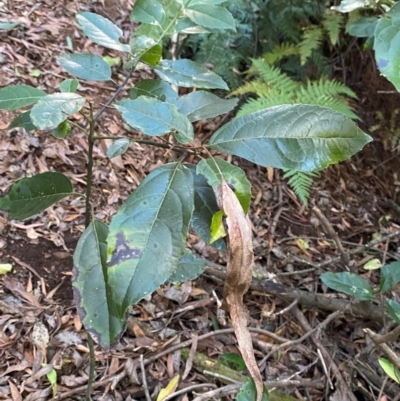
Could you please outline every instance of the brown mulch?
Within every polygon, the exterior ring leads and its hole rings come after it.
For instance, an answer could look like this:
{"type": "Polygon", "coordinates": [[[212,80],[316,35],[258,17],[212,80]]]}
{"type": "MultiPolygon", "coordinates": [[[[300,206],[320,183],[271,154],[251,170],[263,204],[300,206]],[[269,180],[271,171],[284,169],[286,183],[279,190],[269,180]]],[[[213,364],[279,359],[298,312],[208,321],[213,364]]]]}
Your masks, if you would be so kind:
{"type": "MultiPolygon", "coordinates": [[[[330,315],[348,303],[347,297],[334,294],[321,284],[319,277],[323,271],[345,271],[336,246],[315,214],[300,204],[278,170],[261,168],[245,161],[233,158],[246,172],[253,186],[252,219],[256,260],[254,283],[246,297],[256,356],[259,362],[279,344],[287,344],[260,365],[264,379],[296,399],[321,400],[341,400],[330,357],[351,382],[351,389],[359,399],[376,399],[382,388],[381,400],[393,399],[400,391],[393,381],[386,382],[377,362],[380,352],[375,349],[363,330],[367,328],[379,333],[383,327],[378,305],[356,305],[345,313],[330,315]],[[309,332],[302,315],[312,328],[319,328],[313,334],[329,354],[321,356],[311,335],[299,342],[291,343],[309,332]]],[[[50,208],[39,217],[22,222],[10,221],[5,214],[0,214],[0,263],[12,263],[14,273],[0,276],[0,400],[84,399],[88,368],[87,337],[74,307],[71,289],[72,256],[76,242],[84,228],[82,199],[72,197],[50,208]],[[57,373],[57,389],[50,384],[47,375],[52,367],[57,373]]],[[[210,262],[211,268],[198,280],[177,286],[168,283],[130,310],[127,330],[116,349],[106,350],[96,347],[96,378],[92,398],[103,401],[145,399],[141,363],[142,355],[145,376],[152,399],[179,372],[180,378],[178,390],[186,389],[175,400],[185,400],[232,383],[225,376],[236,373],[210,366],[226,353],[239,353],[228,320],[221,308],[224,257],[203,244],[193,235],[190,240],[193,248],[210,262]]],[[[318,207],[337,233],[344,248],[351,252],[352,270],[378,284],[378,273],[363,270],[363,265],[372,258],[379,258],[383,263],[400,259],[399,237],[390,235],[400,230],[400,216],[397,211],[400,163],[390,134],[400,122],[396,109],[398,94],[377,92],[393,90],[391,86],[377,74],[371,58],[363,57],[362,71],[352,83],[359,96],[359,112],[363,119],[362,128],[372,133],[375,140],[350,160],[323,171],[313,190],[310,203],[318,207]],[[361,247],[380,236],[387,237],[367,251],[361,247]]],[[[127,41],[133,28],[128,16],[132,1],[38,1],[12,0],[6,9],[0,8],[0,21],[19,21],[21,26],[9,32],[0,32],[0,87],[23,82],[53,93],[66,75],[54,58],[67,51],[70,40],[75,51],[88,51],[100,55],[118,56],[117,52],[102,49],[86,39],[73,21],[77,9],[97,12],[113,20],[123,29],[123,40],[127,41]]],[[[69,176],[77,192],[84,193],[87,144],[83,135],[76,132],[67,140],[56,140],[48,132],[28,133],[18,129],[4,130],[17,112],[0,112],[0,189],[4,194],[16,179],[49,170],[60,171],[69,176]]],[[[96,217],[108,222],[118,207],[152,169],[170,160],[169,152],[134,143],[125,155],[110,162],[105,155],[109,142],[105,141],[95,148],[96,173],[93,196],[96,217]]],[[[110,83],[82,83],[79,89],[98,108],[108,100],[117,87],[110,83]]],[[[125,129],[120,117],[110,109],[99,120],[100,135],[122,135],[125,129]]],[[[198,139],[211,134],[220,121],[216,119],[195,126],[198,139]]],[[[121,65],[114,68],[114,81],[121,83],[126,73],[121,65]]],[[[134,73],[126,89],[151,72],[144,70],[134,73]]],[[[241,381],[246,372],[237,372],[232,381],[241,381]]]]}

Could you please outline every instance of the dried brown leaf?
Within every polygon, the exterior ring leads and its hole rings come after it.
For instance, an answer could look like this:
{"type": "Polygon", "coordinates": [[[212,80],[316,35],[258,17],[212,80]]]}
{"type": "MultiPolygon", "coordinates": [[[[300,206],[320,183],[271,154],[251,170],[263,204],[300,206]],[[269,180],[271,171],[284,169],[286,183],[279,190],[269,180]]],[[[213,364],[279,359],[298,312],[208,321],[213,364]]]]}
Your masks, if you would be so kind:
{"type": "Polygon", "coordinates": [[[221,186],[214,188],[219,207],[225,211],[228,230],[228,252],[227,275],[224,290],[224,303],[228,307],[231,317],[232,323],[238,342],[240,351],[248,369],[255,382],[257,390],[257,401],[261,401],[263,388],[262,378],[255,359],[251,336],[247,328],[247,322],[243,300],[243,296],[247,291],[251,282],[254,263],[254,259],[252,243],[252,234],[250,222],[245,214],[241,205],[237,198],[226,182],[222,181],[221,186]]]}

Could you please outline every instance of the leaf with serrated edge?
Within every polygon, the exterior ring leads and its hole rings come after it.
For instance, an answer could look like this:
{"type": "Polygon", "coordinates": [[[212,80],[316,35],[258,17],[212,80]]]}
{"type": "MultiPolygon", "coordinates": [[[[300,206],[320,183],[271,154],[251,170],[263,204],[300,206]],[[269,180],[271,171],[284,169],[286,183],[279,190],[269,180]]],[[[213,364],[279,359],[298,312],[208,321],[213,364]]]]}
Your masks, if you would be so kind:
{"type": "Polygon", "coordinates": [[[81,79],[96,81],[107,81],[111,79],[111,68],[102,58],[96,55],[87,53],[74,53],[70,54],[65,54],[58,57],[57,59],[59,63],[68,73],[81,79]]]}
{"type": "Polygon", "coordinates": [[[177,131],[177,138],[180,143],[189,143],[193,140],[194,134],[193,127],[187,117],[179,113],[176,106],[168,103],[163,102],[155,98],[141,96],[135,100],[125,99],[115,104],[115,106],[121,113],[124,120],[132,127],[140,130],[144,133],[151,136],[161,136],[173,131],[177,131]]]}
{"type": "Polygon", "coordinates": [[[67,119],[69,115],[79,112],[83,106],[86,100],[84,97],[74,93],[57,93],[45,96],[38,101],[33,107],[31,111],[31,119],[34,125],[40,129],[46,130],[46,129],[50,130],[56,128],[61,123],[67,119]]]}
{"type": "Polygon", "coordinates": [[[9,212],[11,219],[22,220],[33,216],[44,210],[73,192],[72,184],[66,176],[60,173],[52,172],[46,172],[25,178],[13,184],[8,194],[4,197],[0,198],[0,209],[9,212]]]}
{"type": "Polygon", "coordinates": [[[35,103],[47,94],[44,91],[30,86],[21,84],[22,85],[10,85],[0,89],[0,110],[13,110],[27,106],[35,103]]]}
{"type": "Polygon", "coordinates": [[[122,30],[108,19],[94,13],[88,12],[80,12],[76,17],[80,25],[86,36],[94,42],[107,48],[118,50],[126,52],[130,52],[131,48],[130,45],[120,43],[119,38],[123,35],[122,30]]]}
{"type": "Polygon", "coordinates": [[[237,105],[238,99],[222,99],[212,93],[204,91],[195,91],[179,98],[177,105],[179,112],[187,116],[190,121],[192,122],[204,119],[212,118],[229,112],[237,105]]]}
{"type": "Polygon", "coordinates": [[[224,303],[228,307],[231,317],[234,330],[238,341],[239,349],[250,373],[255,382],[257,393],[257,401],[261,401],[263,392],[263,384],[261,375],[255,359],[252,343],[251,335],[247,328],[247,323],[246,314],[243,302],[243,296],[247,291],[251,283],[254,261],[251,224],[237,198],[226,182],[223,180],[220,186],[214,188],[215,195],[219,206],[226,214],[226,221],[228,229],[228,250],[227,275],[224,287],[224,303]]]}
{"type": "Polygon", "coordinates": [[[357,127],[353,121],[341,114],[330,109],[314,105],[304,105],[299,104],[275,106],[243,116],[230,121],[214,133],[210,140],[210,147],[222,152],[242,157],[254,163],[267,167],[285,168],[302,171],[315,171],[347,159],[360,150],[372,139],[357,127]]]}
{"type": "Polygon", "coordinates": [[[229,88],[222,78],[204,66],[188,59],[180,59],[175,61],[169,60],[163,60],[156,66],[155,71],[162,79],[174,85],[185,87],[193,87],[209,89],[220,89],[229,90],[229,88]]]}
{"type": "Polygon", "coordinates": [[[118,308],[118,315],[121,319],[130,305],[135,304],[144,297],[152,292],[169,279],[176,269],[185,250],[188,231],[193,209],[193,178],[189,170],[180,163],[170,163],[153,170],[129,197],[114,216],[110,224],[108,237],[107,264],[108,283],[113,290],[113,298],[118,308]]]}
{"type": "Polygon", "coordinates": [[[172,275],[167,280],[171,282],[180,283],[195,279],[208,267],[205,263],[201,258],[197,256],[189,249],[185,249],[185,251],[179,262],[178,266],[172,275]]]}
{"type": "Polygon", "coordinates": [[[391,81],[398,91],[400,91],[400,8],[400,3],[396,3],[390,10],[390,11],[382,16],[377,24],[375,31],[374,45],[375,55],[378,67],[383,75],[389,80],[391,81]]]}

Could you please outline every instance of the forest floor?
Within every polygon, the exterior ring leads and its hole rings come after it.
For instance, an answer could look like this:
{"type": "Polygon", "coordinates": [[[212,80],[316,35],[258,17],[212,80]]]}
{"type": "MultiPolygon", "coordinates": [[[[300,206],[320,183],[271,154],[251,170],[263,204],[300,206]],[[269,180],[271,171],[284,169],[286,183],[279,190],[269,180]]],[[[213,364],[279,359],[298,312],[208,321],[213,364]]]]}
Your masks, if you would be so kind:
{"type": "MultiPolygon", "coordinates": [[[[256,266],[252,286],[245,298],[256,356],[265,381],[278,391],[275,400],[285,400],[279,391],[291,395],[291,400],[345,400],[349,389],[360,400],[393,400],[400,394],[400,386],[385,378],[377,363],[382,351],[376,349],[364,329],[385,333],[390,325],[383,316],[379,302],[357,302],[327,289],[318,278],[323,272],[353,270],[375,285],[379,282],[379,272],[362,269],[366,262],[376,257],[383,264],[400,259],[400,208],[397,204],[400,185],[400,157],[394,148],[400,125],[398,94],[389,93],[394,89],[376,71],[372,54],[355,49],[349,57],[357,58],[352,67],[340,72],[359,96],[356,106],[362,121],[359,126],[375,139],[350,160],[324,170],[316,181],[310,200],[310,208],[303,207],[283,179],[280,170],[262,168],[234,157],[230,159],[243,168],[252,184],[253,199],[250,217],[253,225],[256,266]],[[340,243],[350,255],[350,264],[346,266],[339,248],[340,243]],[[337,233],[337,238],[330,238],[331,229],[337,233]],[[312,212],[315,205],[321,213],[312,212]]],[[[84,205],[82,199],[70,197],[35,218],[21,222],[9,220],[5,214],[0,214],[0,263],[11,263],[14,272],[0,277],[0,400],[83,400],[86,389],[88,362],[87,336],[74,307],[71,286],[72,257],[77,240],[84,229],[84,205]],[[54,368],[57,375],[57,389],[49,383],[47,375],[54,368]]],[[[169,392],[179,392],[166,400],[211,400],[210,391],[225,389],[227,394],[246,378],[246,373],[215,362],[222,362],[239,351],[228,320],[221,308],[225,257],[191,235],[191,247],[209,261],[209,268],[198,280],[178,286],[168,283],[130,310],[127,330],[117,347],[109,351],[96,346],[96,375],[92,399],[104,401],[146,399],[146,387],[151,395],[165,387],[176,374],[180,374],[178,387],[169,392]]],[[[0,86],[24,83],[53,93],[66,75],[54,58],[72,49],[117,57],[117,52],[102,49],[87,40],[74,22],[76,10],[97,12],[113,20],[124,32],[123,41],[127,42],[133,26],[127,14],[132,5],[130,1],[38,1],[14,0],[0,6],[0,21],[17,21],[21,24],[11,32],[0,31],[0,86]]],[[[0,193],[6,193],[15,179],[51,170],[63,172],[72,180],[76,192],[84,193],[87,144],[83,135],[77,132],[65,140],[57,140],[47,132],[27,133],[20,129],[5,130],[16,112],[0,112],[0,193]]],[[[110,142],[104,141],[95,151],[94,209],[97,217],[108,222],[118,207],[152,169],[170,160],[169,152],[133,143],[126,154],[111,161],[104,156],[110,142]]],[[[98,108],[111,97],[116,88],[112,83],[80,83],[79,91],[98,108]]],[[[98,125],[102,135],[122,135],[125,130],[120,116],[111,109],[103,114],[98,125]]],[[[221,121],[217,118],[210,121],[197,123],[195,129],[198,140],[209,136],[221,121]]],[[[134,72],[121,97],[140,79],[152,77],[149,70],[134,72]]],[[[114,68],[114,81],[121,83],[126,72],[119,66],[114,68]]],[[[388,344],[396,349],[396,340],[388,344]]]]}

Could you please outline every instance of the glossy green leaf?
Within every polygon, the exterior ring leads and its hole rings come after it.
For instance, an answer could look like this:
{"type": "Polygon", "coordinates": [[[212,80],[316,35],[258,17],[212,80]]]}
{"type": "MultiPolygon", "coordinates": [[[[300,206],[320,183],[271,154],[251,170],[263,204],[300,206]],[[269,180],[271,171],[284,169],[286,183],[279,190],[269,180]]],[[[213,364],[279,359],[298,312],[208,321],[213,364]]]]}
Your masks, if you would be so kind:
{"type": "Polygon", "coordinates": [[[400,305],[399,303],[395,301],[390,299],[386,299],[386,305],[389,313],[392,318],[396,323],[400,324],[400,305]]]}
{"type": "Polygon", "coordinates": [[[0,89],[0,110],[13,110],[18,109],[35,103],[47,94],[44,91],[27,85],[22,84],[20,85],[10,85],[0,89]]]}
{"type": "Polygon", "coordinates": [[[11,30],[20,24],[16,23],[12,23],[12,22],[10,23],[0,23],[0,30],[11,30]]]}
{"type": "Polygon", "coordinates": [[[353,296],[359,300],[372,300],[374,297],[373,289],[369,283],[366,280],[355,274],[347,272],[336,273],[330,272],[326,272],[321,275],[321,281],[330,288],[343,293],[353,296]]]}
{"type": "Polygon", "coordinates": [[[86,329],[99,344],[104,347],[108,347],[116,341],[124,330],[125,324],[125,314],[119,315],[117,310],[117,306],[113,294],[114,290],[108,283],[108,270],[106,264],[108,227],[100,221],[94,220],[86,229],[79,240],[74,253],[73,282],[74,298],[80,318],[86,329]]]}
{"type": "Polygon", "coordinates": [[[231,13],[227,9],[223,7],[210,5],[206,4],[199,4],[195,5],[190,3],[187,9],[184,10],[185,15],[198,25],[199,25],[205,28],[220,31],[229,30],[236,31],[235,21],[231,13]]]}
{"type": "MultiPolygon", "coordinates": [[[[196,165],[190,164],[184,165],[189,168],[193,176],[194,184],[194,207],[195,207],[192,218],[191,225],[197,234],[209,245],[211,241],[211,227],[213,215],[219,211],[214,192],[212,188],[208,183],[206,178],[202,175],[196,173],[196,165]]],[[[221,239],[212,244],[214,247],[223,252],[226,252],[226,246],[225,241],[221,239]]]]}
{"type": "Polygon", "coordinates": [[[227,235],[223,221],[225,214],[223,210],[219,210],[212,216],[210,232],[211,237],[210,240],[210,244],[212,244],[217,241],[227,236],[227,235]]]}
{"type": "Polygon", "coordinates": [[[122,30],[108,19],[94,13],[88,12],[82,12],[76,15],[77,20],[87,37],[96,43],[105,47],[126,52],[130,52],[131,48],[130,45],[120,43],[119,39],[122,35],[122,30]]]}
{"type": "Polygon", "coordinates": [[[347,13],[355,10],[361,8],[365,8],[368,4],[369,6],[369,1],[367,0],[342,0],[339,6],[332,6],[331,9],[343,13],[347,13]]]}
{"type": "Polygon", "coordinates": [[[372,37],[374,34],[378,20],[378,18],[376,17],[363,17],[352,23],[348,26],[347,31],[351,36],[360,37],[372,37]]]}
{"type": "MultiPolygon", "coordinates": [[[[257,391],[255,385],[254,380],[250,377],[242,386],[239,392],[236,397],[236,401],[256,401],[257,399],[257,391]]],[[[263,390],[262,401],[271,401],[271,399],[267,388],[264,386],[263,390]]]]}
{"type": "Polygon", "coordinates": [[[239,156],[262,166],[282,168],[303,171],[315,171],[347,159],[363,148],[364,145],[371,141],[370,137],[360,130],[353,121],[341,114],[330,109],[315,105],[307,105],[297,104],[276,106],[237,118],[226,124],[214,133],[210,140],[210,147],[222,152],[239,156]]]}
{"type": "Polygon", "coordinates": [[[96,81],[106,81],[111,79],[111,68],[102,58],[96,55],[87,53],[73,53],[71,54],[64,54],[58,57],[57,59],[60,65],[68,72],[72,75],[82,79],[96,81]]]}
{"type": "Polygon", "coordinates": [[[203,159],[198,163],[196,172],[205,176],[210,186],[215,187],[219,187],[224,179],[234,192],[242,206],[245,213],[249,210],[251,198],[251,185],[242,169],[227,162],[217,157],[210,159],[203,159]]]}
{"type": "Polygon", "coordinates": [[[154,25],[159,25],[161,26],[164,21],[165,17],[165,11],[162,4],[155,0],[136,0],[130,15],[131,19],[139,22],[154,25]]]}
{"type": "Polygon", "coordinates": [[[135,99],[141,96],[147,96],[156,98],[162,101],[166,101],[168,103],[176,103],[179,99],[178,95],[172,87],[171,85],[166,82],[161,80],[150,79],[146,79],[141,81],[129,90],[130,98],[135,99]]]}
{"type": "Polygon", "coordinates": [[[28,132],[36,129],[36,126],[32,124],[30,116],[30,110],[19,115],[13,119],[7,128],[8,129],[19,127],[23,128],[28,132]]]}
{"type": "Polygon", "coordinates": [[[392,82],[398,91],[400,91],[400,3],[396,3],[391,9],[391,10],[382,16],[376,27],[374,44],[375,56],[378,67],[383,75],[392,82]]]}
{"type": "MultiPolygon", "coordinates": [[[[227,2],[227,0],[183,0],[183,4],[186,6],[190,6],[207,5],[219,5],[223,3],[227,2]]],[[[176,0],[180,2],[182,1],[180,0],[176,0]]]]}
{"type": "Polygon", "coordinates": [[[119,156],[125,153],[129,147],[131,141],[127,138],[121,138],[116,140],[115,140],[107,150],[107,157],[111,159],[112,158],[119,156]]]}
{"type": "Polygon", "coordinates": [[[185,87],[193,87],[209,89],[219,89],[230,90],[221,77],[202,65],[187,59],[180,59],[175,61],[169,60],[162,60],[155,68],[156,73],[164,80],[174,85],[185,87]]]}
{"type": "Polygon", "coordinates": [[[400,282],[400,262],[396,261],[391,263],[384,266],[381,271],[380,284],[380,293],[384,293],[393,287],[400,282]]]}
{"type": "Polygon", "coordinates": [[[54,137],[60,139],[62,139],[70,135],[72,131],[72,130],[71,126],[67,120],[66,120],[61,123],[51,132],[54,137]]]}
{"type": "Polygon", "coordinates": [[[141,61],[148,64],[152,66],[156,66],[159,62],[161,60],[162,54],[162,48],[161,46],[157,44],[152,47],[148,50],[141,56],[140,61],[141,61]]]}
{"type": "Polygon", "coordinates": [[[196,279],[202,274],[207,267],[205,263],[201,258],[197,256],[189,249],[185,249],[185,251],[179,262],[178,266],[172,275],[168,279],[168,281],[173,282],[180,283],[196,279]]]}
{"type": "Polygon", "coordinates": [[[65,80],[61,82],[59,88],[62,93],[73,93],[77,90],[79,83],[79,81],[75,79],[65,79],[65,80]]]}
{"type": "Polygon", "coordinates": [[[187,116],[190,121],[192,122],[204,119],[212,118],[230,112],[237,104],[239,99],[222,99],[212,93],[204,91],[195,91],[181,97],[177,103],[177,105],[179,112],[187,116]]]}
{"type": "Polygon", "coordinates": [[[385,372],[391,379],[400,384],[400,370],[395,368],[395,367],[390,361],[385,359],[386,358],[379,358],[379,363],[385,372]]]}
{"type": "Polygon", "coordinates": [[[382,264],[380,260],[381,259],[375,258],[368,261],[368,262],[363,265],[363,269],[366,270],[376,270],[381,268],[382,266],[382,264]]]}
{"type": "Polygon", "coordinates": [[[246,369],[246,365],[242,357],[236,353],[231,352],[233,353],[225,353],[220,356],[219,359],[222,364],[236,371],[243,371],[246,369]]]}
{"type": "Polygon", "coordinates": [[[113,291],[113,298],[118,308],[118,316],[122,319],[125,315],[127,308],[152,292],[172,276],[178,265],[184,253],[189,225],[193,210],[193,178],[189,170],[180,163],[170,163],[153,170],[141,183],[135,191],[131,194],[112,219],[107,240],[108,282],[113,291]]]}
{"type": "Polygon", "coordinates": [[[115,104],[115,107],[121,112],[122,116],[127,123],[134,128],[138,129],[144,133],[151,136],[160,136],[173,131],[177,132],[176,137],[179,142],[184,143],[189,143],[193,140],[194,134],[192,125],[186,116],[179,113],[176,106],[168,103],[165,103],[155,98],[142,96],[134,100],[123,100],[115,104]]]}
{"type": "Polygon", "coordinates": [[[34,106],[31,111],[31,119],[34,125],[40,129],[49,130],[56,128],[61,123],[66,120],[68,116],[76,113],[80,111],[86,101],[84,97],[74,93],[55,93],[57,94],[48,95],[40,99],[34,106]]]}
{"type": "Polygon", "coordinates": [[[0,209],[8,212],[11,219],[22,220],[34,216],[65,197],[71,194],[73,190],[70,180],[64,174],[53,172],[45,172],[31,177],[22,179],[13,184],[8,194],[4,197],[0,198],[0,209]]]}

